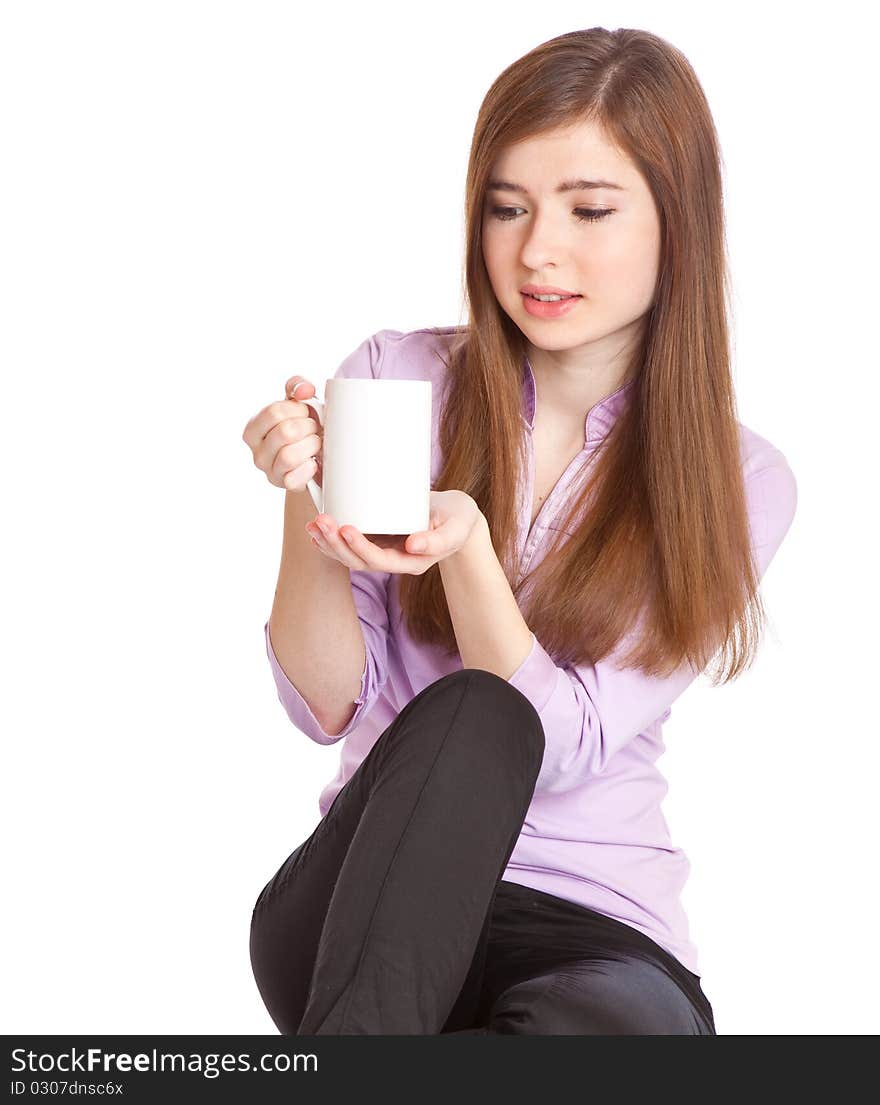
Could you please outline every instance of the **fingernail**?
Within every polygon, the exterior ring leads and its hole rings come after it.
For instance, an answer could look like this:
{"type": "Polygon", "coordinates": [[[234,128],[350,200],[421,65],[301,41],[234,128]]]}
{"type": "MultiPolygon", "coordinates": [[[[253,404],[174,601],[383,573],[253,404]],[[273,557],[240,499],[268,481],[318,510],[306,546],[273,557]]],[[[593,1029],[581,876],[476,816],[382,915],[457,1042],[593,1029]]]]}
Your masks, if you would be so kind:
{"type": "Polygon", "coordinates": [[[420,539],[417,539],[412,542],[411,548],[415,551],[422,551],[426,548],[425,541],[420,539]]]}
{"type": "Polygon", "coordinates": [[[296,393],[299,387],[303,387],[307,386],[306,382],[300,381],[294,388],[292,392],[292,398],[296,399],[296,393]]]}

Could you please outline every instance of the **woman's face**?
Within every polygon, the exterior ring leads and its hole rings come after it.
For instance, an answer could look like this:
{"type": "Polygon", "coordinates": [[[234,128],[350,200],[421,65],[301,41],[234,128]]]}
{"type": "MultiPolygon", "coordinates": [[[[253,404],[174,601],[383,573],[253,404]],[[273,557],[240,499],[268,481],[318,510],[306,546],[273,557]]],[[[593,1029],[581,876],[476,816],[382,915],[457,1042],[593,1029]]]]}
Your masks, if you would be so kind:
{"type": "Polygon", "coordinates": [[[658,272],[660,249],[660,224],[657,209],[647,184],[632,162],[610,144],[596,123],[581,123],[512,145],[495,162],[485,200],[482,231],[483,253],[491,285],[501,306],[535,347],[559,351],[589,345],[613,334],[625,338],[639,329],[638,322],[652,306],[658,272]],[[541,317],[529,311],[521,287],[528,284],[555,286],[581,296],[559,317],[541,317]],[[586,183],[599,181],[602,187],[588,187],[586,183]]]}

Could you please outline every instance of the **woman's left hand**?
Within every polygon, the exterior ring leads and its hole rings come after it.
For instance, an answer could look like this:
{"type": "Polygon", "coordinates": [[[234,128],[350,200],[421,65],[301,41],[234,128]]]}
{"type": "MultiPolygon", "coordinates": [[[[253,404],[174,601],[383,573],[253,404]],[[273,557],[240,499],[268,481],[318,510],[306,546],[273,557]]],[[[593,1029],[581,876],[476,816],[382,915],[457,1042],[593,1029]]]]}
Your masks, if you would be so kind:
{"type": "Polygon", "coordinates": [[[372,541],[351,525],[338,526],[333,518],[326,514],[320,514],[305,527],[323,554],[336,560],[353,570],[361,570],[420,575],[433,565],[458,551],[465,545],[482,515],[475,500],[460,490],[430,491],[430,520],[428,529],[408,535],[374,535],[372,541]],[[326,535],[319,528],[319,522],[327,525],[326,535]]]}

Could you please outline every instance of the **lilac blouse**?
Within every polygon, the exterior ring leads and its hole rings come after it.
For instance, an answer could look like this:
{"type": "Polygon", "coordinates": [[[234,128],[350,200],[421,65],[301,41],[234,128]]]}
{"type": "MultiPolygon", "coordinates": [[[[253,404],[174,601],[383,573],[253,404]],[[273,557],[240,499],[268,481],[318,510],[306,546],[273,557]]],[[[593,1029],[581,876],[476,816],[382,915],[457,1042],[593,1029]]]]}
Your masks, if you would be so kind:
{"type": "MultiPolygon", "coordinates": [[[[532,801],[503,878],[584,905],[642,931],[698,975],[698,961],[680,896],[691,866],[683,850],[672,843],[661,805],[668,788],[656,762],[665,749],[661,730],[673,703],[700,673],[687,663],[666,679],[616,667],[611,656],[595,664],[557,665],[532,633],[532,650],[508,680],[530,700],[541,718],[545,734],[545,754],[532,801]]],[[[340,744],[339,770],[318,796],[321,818],[374,743],[402,709],[424,686],[463,666],[436,647],[413,642],[403,625],[398,598],[399,575],[354,569],[350,582],[365,642],[366,658],[354,714],[339,735],[328,735],[278,663],[265,622],[265,644],[279,699],[295,727],[318,744],[340,744]]],[[[523,366],[523,419],[529,430],[529,472],[519,520],[520,575],[540,562],[596,446],[629,399],[632,380],[593,406],[585,417],[584,448],[570,463],[530,524],[534,479],[535,380],[527,356],[523,366]]],[[[457,327],[400,331],[386,329],[373,334],[342,362],[334,376],[430,380],[434,386],[431,487],[441,471],[437,408],[446,369],[440,358],[457,327]]],[[[784,455],[770,442],[739,423],[751,531],[759,571],[762,576],[792,523],[797,501],[796,481],[784,455]]]]}

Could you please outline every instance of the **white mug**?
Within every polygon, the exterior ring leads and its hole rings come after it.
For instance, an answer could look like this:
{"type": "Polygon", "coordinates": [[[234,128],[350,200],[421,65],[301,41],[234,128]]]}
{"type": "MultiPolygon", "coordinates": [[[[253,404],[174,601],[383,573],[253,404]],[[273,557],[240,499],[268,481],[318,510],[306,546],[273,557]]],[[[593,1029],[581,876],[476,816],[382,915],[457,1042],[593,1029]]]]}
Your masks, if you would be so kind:
{"type": "Polygon", "coordinates": [[[313,398],[303,400],[314,412],[323,429],[322,462],[322,487],[311,478],[306,486],[319,513],[329,514],[339,526],[350,524],[365,534],[406,534],[429,529],[432,426],[432,382],[415,380],[334,377],[326,381],[324,401],[313,398]]]}

